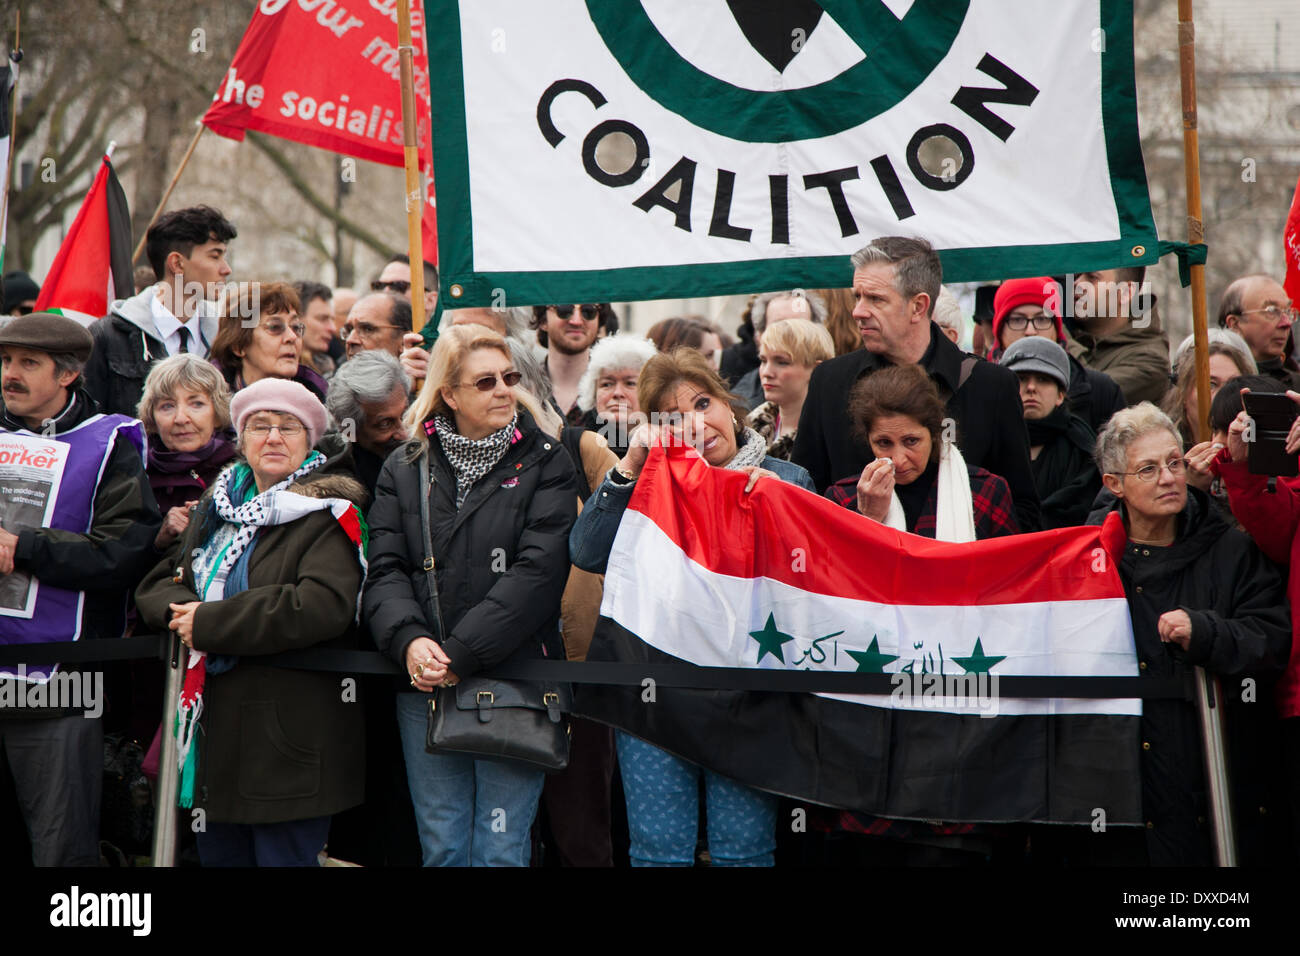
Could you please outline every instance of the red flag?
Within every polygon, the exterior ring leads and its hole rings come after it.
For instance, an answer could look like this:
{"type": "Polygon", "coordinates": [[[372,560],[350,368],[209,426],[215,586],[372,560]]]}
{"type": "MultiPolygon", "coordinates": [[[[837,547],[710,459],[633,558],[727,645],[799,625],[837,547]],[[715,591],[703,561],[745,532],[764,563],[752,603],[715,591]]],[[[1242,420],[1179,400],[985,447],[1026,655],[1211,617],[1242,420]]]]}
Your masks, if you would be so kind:
{"type": "Polygon", "coordinates": [[[106,154],[88,193],[50,267],[35,305],[35,311],[55,311],[87,324],[107,314],[109,305],[115,299],[133,294],[130,220],[126,197],[106,154]]]}
{"type": "Polygon", "coordinates": [[[1283,237],[1285,268],[1284,288],[1293,304],[1300,304],[1300,181],[1298,183],[1286,224],[1283,237]]]}
{"type": "MultiPolygon", "coordinates": [[[[202,123],[220,135],[241,141],[249,129],[351,156],[398,167],[404,164],[395,0],[375,0],[343,6],[288,0],[261,0],[202,123]]],[[[411,0],[414,78],[421,169],[431,166],[431,108],[422,0],[411,0]]]]}

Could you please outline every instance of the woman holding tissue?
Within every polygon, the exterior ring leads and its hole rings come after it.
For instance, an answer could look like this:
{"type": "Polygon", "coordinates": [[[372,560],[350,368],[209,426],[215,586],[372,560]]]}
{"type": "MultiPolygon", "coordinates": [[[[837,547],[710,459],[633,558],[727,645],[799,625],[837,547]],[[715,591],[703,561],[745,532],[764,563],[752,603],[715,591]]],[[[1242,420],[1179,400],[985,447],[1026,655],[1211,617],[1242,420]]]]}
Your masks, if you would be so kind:
{"type": "Polygon", "coordinates": [[[944,541],[965,542],[1018,533],[1011,494],[1004,479],[983,469],[966,464],[945,421],[945,407],[932,380],[919,365],[886,367],[859,381],[850,394],[849,413],[859,440],[869,443],[876,457],[859,475],[836,482],[826,490],[827,498],[891,527],[944,541]]]}

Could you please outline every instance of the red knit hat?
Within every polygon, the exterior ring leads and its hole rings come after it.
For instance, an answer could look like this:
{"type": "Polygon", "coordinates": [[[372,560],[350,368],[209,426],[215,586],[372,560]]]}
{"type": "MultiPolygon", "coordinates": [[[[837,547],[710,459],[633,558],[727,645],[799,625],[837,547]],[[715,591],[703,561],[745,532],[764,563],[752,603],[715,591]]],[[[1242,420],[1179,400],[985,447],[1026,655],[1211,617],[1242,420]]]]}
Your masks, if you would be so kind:
{"type": "MultiPolygon", "coordinates": [[[[993,339],[995,348],[1001,348],[1000,333],[1003,322],[1012,310],[1023,305],[1036,305],[1049,312],[1059,312],[1060,294],[1058,284],[1050,277],[1005,280],[997,289],[994,300],[993,339]],[[1054,300],[1058,308],[1050,309],[1046,305],[1054,300]]],[[[1058,343],[1064,344],[1066,340],[1062,320],[1058,313],[1055,317],[1058,343]]]]}

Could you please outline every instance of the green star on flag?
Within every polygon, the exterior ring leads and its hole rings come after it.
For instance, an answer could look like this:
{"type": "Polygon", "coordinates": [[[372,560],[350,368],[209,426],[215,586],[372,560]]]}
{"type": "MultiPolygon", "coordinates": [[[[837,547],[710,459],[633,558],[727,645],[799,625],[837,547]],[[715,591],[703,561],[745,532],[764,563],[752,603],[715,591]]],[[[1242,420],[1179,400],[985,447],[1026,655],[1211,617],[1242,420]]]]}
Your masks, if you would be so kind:
{"type": "Polygon", "coordinates": [[[776,627],[773,614],[770,612],[763,630],[748,633],[756,640],[759,645],[757,662],[760,663],[765,655],[770,654],[784,664],[785,662],[782,648],[783,644],[795,640],[793,636],[779,631],[776,627]]]}
{"type": "Polygon", "coordinates": [[[858,663],[857,672],[876,673],[883,673],[884,666],[898,659],[898,655],[890,655],[880,652],[878,644],[878,637],[874,635],[867,651],[846,651],[846,653],[858,663]]]}
{"type": "Polygon", "coordinates": [[[981,639],[977,638],[974,650],[970,657],[953,657],[952,659],[964,669],[966,673],[988,673],[992,667],[1004,660],[1006,656],[988,656],[983,652],[981,639]]]}

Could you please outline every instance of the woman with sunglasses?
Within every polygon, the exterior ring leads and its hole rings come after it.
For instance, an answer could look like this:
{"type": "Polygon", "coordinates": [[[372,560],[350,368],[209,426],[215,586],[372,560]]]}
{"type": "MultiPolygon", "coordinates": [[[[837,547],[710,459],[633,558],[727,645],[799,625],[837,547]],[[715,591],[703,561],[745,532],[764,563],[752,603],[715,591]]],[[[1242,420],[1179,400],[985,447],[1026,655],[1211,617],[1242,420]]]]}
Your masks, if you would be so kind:
{"type": "MultiPolygon", "coordinates": [[[[1189,486],[1181,438],[1172,420],[1148,401],[1115,414],[1097,439],[1096,458],[1106,487],[1116,497],[1111,509],[1120,515],[1115,531],[1124,537],[1119,569],[1131,615],[1139,669],[1143,677],[1180,678],[1197,665],[1222,679],[1240,862],[1265,862],[1279,841],[1267,831],[1282,808],[1270,798],[1268,778],[1279,766],[1271,686],[1286,666],[1291,634],[1282,580],[1275,566],[1197,488],[1189,486]]],[[[1140,723],[1144,828],[1126,832],[1116,827],[1103,837],[1088,832],[1080,842],[1108,855],[1108,861],[1144,865],[1211,865],[1212,857],[1206,821],[1209,815],[1201,739],[1195,705],[1182,699],[1145,699],[1140,723]]]]}
{"type": "Polygon", "coordinates": [[[531,833],[545,774],[520,764],[424,750],[430,697],[436,687],[449,685],[503,663],[563,655],[559,626],[560,600],[569,574],[568,535],[576,514],[576,483],[573,465],[561,442],[539,430],[537,402],[523,389],[504,338],[484,326],[469,324],[444,329],[431,352],[428,378],[405,419],[415,437],[388,458],[379,477],[369,519],[371,537],[369,581],[363,601],[363,616],[376,644],[409,674],[410,692],[398,694],[397,716],[425,866],[527,866],[531,833]],[[425,557],[432,557],[438,595],[429,593],[425,557]],[[428,501],[429,529],[421,529],[421,497],[428,501]],[[421,460],[426,455],[430,484],[421,487],[421,460]],[[426,556],[425,535],[429,534],[434,554],[426,556]]]}
{"type": "Polygon", "coordinates": [[[242,283],[236,301],[228,306],[211,349],[211,362],[220,369],[232,394],[261,379],[272,378],[295,381],[307,388],[318,400],[323,401],[328,387],[324,378],[308,365],[302,363],[305,326],[300,316],[300,300],[292,285],[282,282],[242,283]]]}

